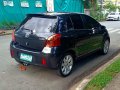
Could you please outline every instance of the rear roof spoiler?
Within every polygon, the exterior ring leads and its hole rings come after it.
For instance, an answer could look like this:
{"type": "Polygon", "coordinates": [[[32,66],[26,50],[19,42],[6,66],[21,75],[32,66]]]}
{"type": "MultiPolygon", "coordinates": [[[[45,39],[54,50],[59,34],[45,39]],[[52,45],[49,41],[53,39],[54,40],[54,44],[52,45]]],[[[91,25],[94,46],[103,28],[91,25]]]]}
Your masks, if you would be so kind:
{"type": "Polygon", "coordinates": [[[53,15],[41,14],[27,14],[27,17],[45,17],[52,18],[56,18],[57,16],[58,15],[53,15]]]}

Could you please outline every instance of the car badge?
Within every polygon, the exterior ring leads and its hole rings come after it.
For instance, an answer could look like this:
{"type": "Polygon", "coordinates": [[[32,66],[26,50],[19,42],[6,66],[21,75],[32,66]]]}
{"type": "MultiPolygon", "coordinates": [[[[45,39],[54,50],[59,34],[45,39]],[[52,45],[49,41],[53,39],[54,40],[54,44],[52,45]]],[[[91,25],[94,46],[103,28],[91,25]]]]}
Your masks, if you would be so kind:
{"type": "Polygon", "coordinates": [[[26,33],[25,37],[28,38],[30,35],[30,33],[26,33]]]}

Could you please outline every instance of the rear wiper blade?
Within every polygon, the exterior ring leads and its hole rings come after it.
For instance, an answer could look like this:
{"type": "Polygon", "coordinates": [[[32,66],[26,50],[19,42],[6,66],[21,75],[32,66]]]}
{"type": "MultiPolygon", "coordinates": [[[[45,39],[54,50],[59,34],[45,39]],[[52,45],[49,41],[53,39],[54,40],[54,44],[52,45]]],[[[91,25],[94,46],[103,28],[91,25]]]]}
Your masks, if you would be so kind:
{"type": "Polygon", "coordinates": [[[33,30],[25,28],[22,29],[28,30],[32,33],[30,34],[33,34],[33,30]]]}

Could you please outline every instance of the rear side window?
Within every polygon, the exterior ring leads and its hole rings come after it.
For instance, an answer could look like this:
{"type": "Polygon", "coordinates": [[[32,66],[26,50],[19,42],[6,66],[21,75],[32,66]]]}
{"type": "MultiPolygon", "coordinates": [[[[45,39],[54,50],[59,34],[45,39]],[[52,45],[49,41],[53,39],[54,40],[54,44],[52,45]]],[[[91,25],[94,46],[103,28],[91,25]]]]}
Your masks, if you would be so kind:
{"type": "Polygon", "coordinates": [[[67,24],[67,28],[68,30],[72,30],[73,28],[73,24],[70,17],[68,16],[66,19],[67,24]]]}
{"type": "Polygon", "coordinates": [[[58,28],[60,32],[68,31],[69,30],[73,29],[73,25],[69,16],[61,16],[63,17],[59,17],[59,21],[58,26],[60,28],[58,28]]]}
{"type": "Polygon", "coordinates": [[[83,29],[83,22],[80,15],[72,15],[70,16],[74,27],[74,29],[83,29]]]}
{"type": "Polygon", "coordinates": [[[27,18],[27,19],[20,27],[20,29],[25,30],[30,30],[36,33],[45,33],[54,32],[54,27],[56,26],[57,22],[57,18],[50,18],[36,17],[31,17],[27,18]]]}

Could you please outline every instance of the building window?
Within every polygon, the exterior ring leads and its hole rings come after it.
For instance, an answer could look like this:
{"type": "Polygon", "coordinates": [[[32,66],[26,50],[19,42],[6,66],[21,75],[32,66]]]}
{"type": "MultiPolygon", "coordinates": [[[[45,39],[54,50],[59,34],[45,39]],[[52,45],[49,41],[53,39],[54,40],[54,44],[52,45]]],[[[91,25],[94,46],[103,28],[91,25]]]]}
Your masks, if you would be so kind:
{"type": "Polygon", "coordinates": [[[3,4],[4,6],[8,6],[13,7],[14,5],[13,0],[3,0],[3,4]]]}
{"type": "Polygon", "coordinates": [[[29,7],[29,5],[28,0],[20,0],[21,2],[21,7],[29,7]]]}
{"type": "Polygon", "coordinates": [[[35,3],[35,7],[39,7],[38,8],[42,7],[42,1],[40,0],[36,0],[35,3]]]}

